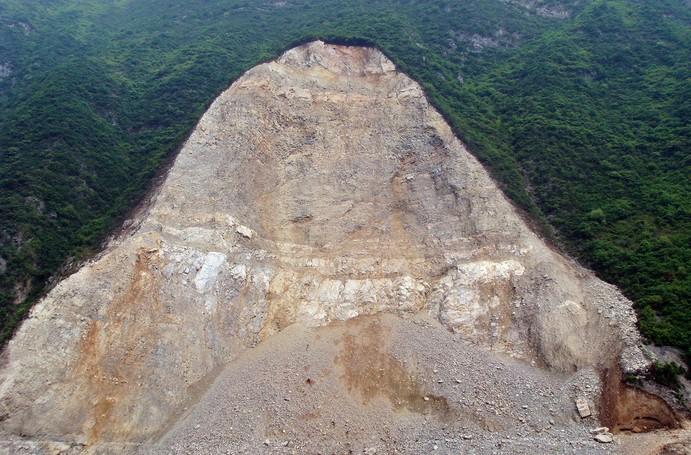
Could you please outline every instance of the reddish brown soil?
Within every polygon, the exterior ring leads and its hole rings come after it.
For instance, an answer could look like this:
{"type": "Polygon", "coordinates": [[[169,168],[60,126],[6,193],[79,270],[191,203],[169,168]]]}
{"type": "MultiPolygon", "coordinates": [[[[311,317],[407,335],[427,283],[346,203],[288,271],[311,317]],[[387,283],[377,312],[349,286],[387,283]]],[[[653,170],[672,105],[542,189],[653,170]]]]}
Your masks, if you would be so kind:
{"type": "Polygon", "coordinates": [[[657,396],[638,388],[626,385],[622,380],[621,373],[618,368],[608,368],[603,374],[603,390],[601,407],[602,411],[601,420],[604,425],[610,427],[613,433],[628,432],[638,433],[661,429],[674,429],[680,427],[680,423],[674,412],[664,400],[657,396]]]}

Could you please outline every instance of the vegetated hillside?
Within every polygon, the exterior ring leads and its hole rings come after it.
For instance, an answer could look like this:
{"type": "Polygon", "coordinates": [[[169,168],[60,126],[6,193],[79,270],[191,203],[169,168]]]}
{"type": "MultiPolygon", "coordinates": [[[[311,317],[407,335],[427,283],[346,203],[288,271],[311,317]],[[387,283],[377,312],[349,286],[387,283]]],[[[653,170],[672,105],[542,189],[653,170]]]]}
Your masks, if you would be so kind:
{"type": "Polygon", "coordinates": [[[247,69],[298,42],[318,37],[341,42],[366,43],[378,46],[406,72],[422,84],[430,98],[516,203],[546,226],[554,226],[563,245],[637,301],[643,333],[654,341],[691,349],[690,277],[691,251],[690,125],[691,13],[684,0],[505,1],[341,1],[329,0],[244,1],[72,1],[4,0],[0,5],[0,326],[5,341],[66,258],[88,256],[142,194],[157,169],[180,143],[214,96],[247,69]]]}

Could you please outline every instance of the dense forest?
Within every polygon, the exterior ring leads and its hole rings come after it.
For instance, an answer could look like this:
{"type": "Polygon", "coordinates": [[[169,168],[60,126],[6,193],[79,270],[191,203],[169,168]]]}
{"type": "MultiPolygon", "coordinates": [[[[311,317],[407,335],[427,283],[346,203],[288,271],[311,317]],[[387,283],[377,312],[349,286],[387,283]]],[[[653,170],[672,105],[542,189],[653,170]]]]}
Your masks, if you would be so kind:
{"type": "Polygon", "coordinates": [[[244,71],[298,43],[314,39],[377,46],[424,87],[429,98],[512,199],[555,243],[619,287],[636,303],[642,332],[652,342],[677,346],[691,356],[691,8],[686,0],[283,0],[0,0],[0,339],[5,342],[33,304],[61,272],[97,251],[105,236],[118,226],[145,192],[157,170],[171,157],[214,97],[244,71]]]}

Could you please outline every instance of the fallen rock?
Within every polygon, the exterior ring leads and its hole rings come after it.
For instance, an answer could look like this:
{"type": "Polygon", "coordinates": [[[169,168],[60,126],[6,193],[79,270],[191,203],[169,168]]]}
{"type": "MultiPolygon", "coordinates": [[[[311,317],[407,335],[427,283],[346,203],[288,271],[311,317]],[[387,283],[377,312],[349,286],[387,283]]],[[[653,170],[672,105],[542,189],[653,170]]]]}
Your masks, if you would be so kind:
{"type": "Polygon", "coordinates": [[[581,418],[585,418],[590,416],[592,415],[587,401],[585,398],[578,398],[575,403],[579,414],[581,418]]]}
{"type": "Polygon", "coordinates": [[[244,237],[248,239],[252,239],[253,235],[253,231],[249,228],[243,225],[239,225],[236,229],[236,232],[244,237]]]}
{"type": "Polygon", "coordinates": [[[604,443],[612,443],[613,441],[613,435],[610,433],[601,433],[603,434],[598,434],[594,436],[594,438],[597,442],[604,443]]]}

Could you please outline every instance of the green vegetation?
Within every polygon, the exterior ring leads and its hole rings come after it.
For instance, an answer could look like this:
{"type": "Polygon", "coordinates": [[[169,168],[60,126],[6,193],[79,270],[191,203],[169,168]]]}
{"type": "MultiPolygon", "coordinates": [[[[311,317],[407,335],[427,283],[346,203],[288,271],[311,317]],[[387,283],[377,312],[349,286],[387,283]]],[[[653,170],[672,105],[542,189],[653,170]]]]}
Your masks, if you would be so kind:
{"type": "Polygon", "coordinates": [[[609,281],[618,285],[636,302],[642,332],[654,342],[678,346],[691,356],[691,193],[690,189],[691,47],[691,11],[684,0],[575,0],[526,2],[515,0],[372,0],[368,1],[304,0],[270,1],[258,0],[2,0],[0,8],[0,340],[6,340],[53,276],[69,259],[88,257],[142,195],[157,169],[178,147],[212,99],[242,72],[296,44],[313,38],[377,45],[403,70],[422,84],[431,100],[514,200],[541,225],[545,233],[609,281]]]}
{"type": "Polygon", "coordinates": [[[650,373],[653,380],[667,387],[674,389],[679,389],[681,386],[679,376],[684,375],[687,371],[675,362],[660,362],[656,361],[653,365],[650,373]]]}

